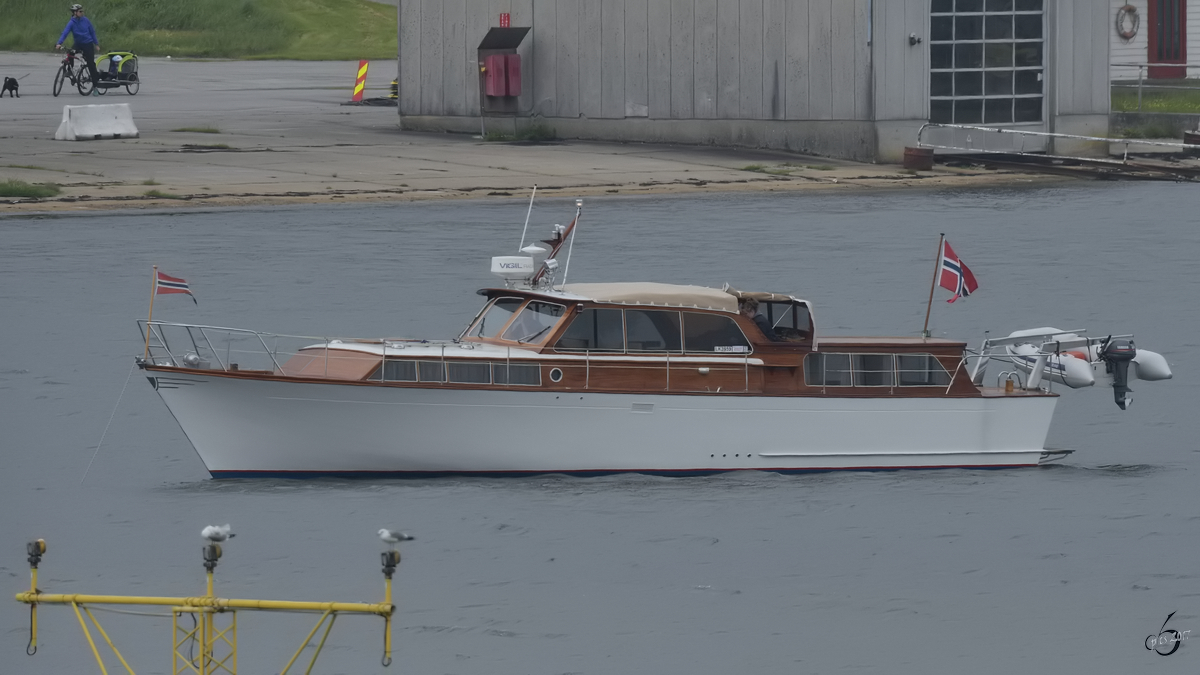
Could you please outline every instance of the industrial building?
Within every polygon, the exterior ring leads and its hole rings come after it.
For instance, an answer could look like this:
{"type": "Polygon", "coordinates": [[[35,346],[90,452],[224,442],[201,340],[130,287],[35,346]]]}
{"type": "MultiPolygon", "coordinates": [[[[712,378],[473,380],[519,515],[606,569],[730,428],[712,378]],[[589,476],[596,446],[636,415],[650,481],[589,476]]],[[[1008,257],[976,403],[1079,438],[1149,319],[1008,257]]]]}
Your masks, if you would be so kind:
{"type": "MultiPolygon", "coordinates": [[[[1100,136],[1109,130],[1109,35],[1114,29],[1110,3],[1093,0],[399,0],[399,111],[402,128],[480,133],[481,129],[511,132],[532,124],[545,124],[565,138],[766,147],[864,161],[899,162],[906,146],[917,145],[917,131],[928,122],[1100,136]],[[479,50],[490,29],[502,25],[518,45],[509,49],[479,50]],[[529,28],[519,37],[512,29],[529,28]]],[[[1010,134],[988,140],[969,130],[942,130],[938,143],[967,147],[987,142],[988,148],[1081,153],[1097,149],[1082,141],[1010,134]]]]}

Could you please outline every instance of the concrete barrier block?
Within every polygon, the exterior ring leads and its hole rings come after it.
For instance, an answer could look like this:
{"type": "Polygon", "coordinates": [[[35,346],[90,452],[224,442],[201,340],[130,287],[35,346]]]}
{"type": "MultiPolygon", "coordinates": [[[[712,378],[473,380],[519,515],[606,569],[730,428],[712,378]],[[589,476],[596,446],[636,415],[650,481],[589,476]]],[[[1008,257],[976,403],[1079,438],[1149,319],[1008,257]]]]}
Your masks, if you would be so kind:
{"type": "Polygon", "coordinates": [[[131,109],[128,104],[64,106],[62,120],[55,136],[55,140],[92,140],[130,138],[136,138],[140,135],[133,121],[131,109]]]}

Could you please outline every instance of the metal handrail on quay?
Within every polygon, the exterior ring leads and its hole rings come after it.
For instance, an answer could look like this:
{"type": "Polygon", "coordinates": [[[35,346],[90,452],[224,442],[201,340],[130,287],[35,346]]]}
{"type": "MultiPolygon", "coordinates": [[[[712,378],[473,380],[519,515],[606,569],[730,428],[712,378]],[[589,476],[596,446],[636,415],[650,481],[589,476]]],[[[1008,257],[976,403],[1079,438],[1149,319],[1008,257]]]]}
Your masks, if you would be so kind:
{"type": "MultiPolygon", "coordinates": [[[[1138,77],[1136,85],[1126,84],[1111,83],[1111,86],[1116,87],[1128,88],[1136,86],[1138,93],[1138,105],[1137,110],[1141,112],[1142,106],[1143,88],[1148,68],[1155,67],[1171,67],[1200,68],[1200,64],[1190,63],[1144,63],[1136,62],[1134,63],[1115,63],[1109,64],[1113,67],[1117,67],[1138,68],[1138,77]]],[[[1193,89],[1196,87],[1182,87],[1170,85],[1152,85],[1156,89],[1193,89]]]]}
{"type": "Polygon", "coordinates": [[[1089,163],[1109,165],[1125,166],[1129,164],[1129,149],[1131,145],[1169,148],[1181,151],[1200,151],[1200,146],[1176,141],[1161,141],[1145,139],[1123,139],[1000,127],[943,123],[925,123],[919,129],[917,135],[917,147],[939,150],[946,150],[962,153],[1036,157],[1040,159],[1055,159],[1073,161],[1085,161],[1089,163]],[[985,134],[1010,135],[1022,138],[1035,138],[1066,139],[1108,144],[1120,144],[1125,147],[1121,159],[1114,159],[1091,157],[1077,157],[1051,154],[1038,151],[1027,151],[1022,148],[1014,149],[992,149],[975,145],[968,135],[968,146],[941,145],[927,140],[926,135],[928,131],[938,129],[960,130],[985,134]]]}

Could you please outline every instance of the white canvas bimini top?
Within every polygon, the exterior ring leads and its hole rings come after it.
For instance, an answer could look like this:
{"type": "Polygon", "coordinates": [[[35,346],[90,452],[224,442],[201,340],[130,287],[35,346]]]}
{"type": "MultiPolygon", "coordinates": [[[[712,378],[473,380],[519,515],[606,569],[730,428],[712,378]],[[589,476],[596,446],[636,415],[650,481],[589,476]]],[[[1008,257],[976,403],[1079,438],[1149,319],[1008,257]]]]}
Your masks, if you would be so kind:
{"type": "Polygon", "coordinates": [[[582,297],[598,302],[633,305],[647,305],[671,307],[689,307],[738,313],[738,299],[729,293],[721,290],[707,287],[646,282],[628,282],[626,283],[587,283],[563,285],[559,290],[565,293],[582,297]]]}

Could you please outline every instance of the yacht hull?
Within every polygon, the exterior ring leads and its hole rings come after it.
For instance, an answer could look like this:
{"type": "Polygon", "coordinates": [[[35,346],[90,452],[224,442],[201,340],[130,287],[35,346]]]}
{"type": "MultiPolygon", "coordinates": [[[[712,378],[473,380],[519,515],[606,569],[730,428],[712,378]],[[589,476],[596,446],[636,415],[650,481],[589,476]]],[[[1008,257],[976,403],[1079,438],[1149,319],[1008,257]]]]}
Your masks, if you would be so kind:
{"type": "Polygon", "coordinates": [[[938,397],[792,397],[527,391],[402,387],[251,378],[172,370],[146,373],[213,477],[259,476],[501,474],[632,472],[675,475],[750,470],[790,472],[822,470],[1032,466],[1040,463],[1057,396],[938,397]]]}

